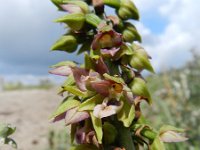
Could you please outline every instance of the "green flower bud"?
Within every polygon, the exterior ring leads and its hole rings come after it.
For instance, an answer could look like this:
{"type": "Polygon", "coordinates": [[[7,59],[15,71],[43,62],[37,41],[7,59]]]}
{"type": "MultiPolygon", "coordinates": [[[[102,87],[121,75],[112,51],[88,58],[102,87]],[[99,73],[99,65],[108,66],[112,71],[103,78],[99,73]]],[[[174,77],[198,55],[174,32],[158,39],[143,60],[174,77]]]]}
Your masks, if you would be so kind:
{"type": "Polygon", "coordinates": [[[91,25],[95,27],[97,27],[101,22],[102,21],[97,15],[93,14],[87,14],[86,17],[86,22],[91,25]]]}
{"type": "Polygon", "coordinates": [[[129,62],[131,66],[132,67],[140,71],[144,69],[145,69],[153,73],[154,73],[154,70],[150,63],[148,54],[146,52],[142,47],[136,46],[134,49],[134,53],[132,55],[129,59],[129,62]]]}
{"type": "Polygon", "coordinates": [[[136,41],[141,42],[141,37],[137,31],[137,29],[133,25],[129,23],[125,23],[125,29],[122,34],[123,34],[123,37],[124,41],[129,42],[131,42],[136,41]]]}
{"type": "Polygon", "coordinates": [[[142,98],[146,99],[149,104],[153,103],[152,102],[151,96],[147,88],[147,86],[144,80],[140,78],[134,78],[134,80],[130,83],[129,87],[130,86],[132,91],[134,95],[144,97],[142,98]]]}
{"type": "Polygon", "coordinates": [[[74,30],[78,30],[82,29],[83,25],[84,27],[85,19],[85,15],[82,13],[72,13],[74,14],[69,14],[60,18],[59,17],[56,21],[55,19],[55,22],[62,22],[67,24],[70,28],[74,30]]]}
{"type": "Polygon", "coordinates": [[[71,35],[64,35],[66,36],[62,36],[60,39],[55,42],[55,43],[51,48],[51,50],[57,50],[69,52],[73,52],[77,49],[78,43],[77,45],[77,41],[75,37],[71,35]]]}
{"type": "Polygon", "coordinates": [[[122,20],[132,19],[139,20],[139,14],[137,9],[133,2],[129,0],[121,0],[120,8],[119,8],[117,12],[120,18],[124,19],[122,20]]]}

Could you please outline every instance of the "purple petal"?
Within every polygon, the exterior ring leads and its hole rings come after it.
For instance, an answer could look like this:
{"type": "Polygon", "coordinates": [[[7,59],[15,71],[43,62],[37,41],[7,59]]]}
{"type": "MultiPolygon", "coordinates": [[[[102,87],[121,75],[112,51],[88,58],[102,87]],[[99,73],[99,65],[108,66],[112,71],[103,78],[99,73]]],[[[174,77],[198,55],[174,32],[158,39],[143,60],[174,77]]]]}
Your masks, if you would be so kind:
{"type": "Polygon", "coordinates": [[[115,48],[115,47],[111,49],[101,49],[101,53],[104,55],[108,55],[113,57],[120,49],[121,48],[115,48]]]}
{"type": "Polygon", "coordinates": [[[76,133],[75,137],[77,144],[84,144],[85,143],[86,135],[86,134],[84,126],[83,128],[77,130],[76,133]]]}
{"type": "Polygon", "coordinates": [[[52,122],[56,122],[61,120],[64,119],[65,119],[66,112],[63,113],[59,115],[54,118],[53,118],[52,122]]]}
{"type": "Polygon", "coordinates": [[[166,142],[182,142],[187,140],[189,139],[185,137],[181,135],[181,134],[174,131],[167,131],[165,132],[160,135],[159,136],[161,140],[161,141],[166,142]]]}
{"type": "Polygon", "coordinates": [[[89,118],[89,114],[85,111],[80,112],[76,110],[79,108],[77,107],[71,109],[66,112],[65,121],[66,125],[68,125],[72,124],[77,123],[86,119],[89,118]]]}
{"type": "Polygon", "coordinates": [[[71,67],[67,66],[59,66],[61,67],[57,67],[49,71],[49,73],[57,75],[66,76],[71,75],[69,74],[73,74],[72,73],[71,67]]]}
{"type": "Polygon", "coordinates": [[[109,94],[109,89],[111,85],[111,82],[104,80],[100,80],[102,81],[91,82],[91,87],[98,93],[102,95],[107,97],[109,94]]]}
{"type": "Polygon", "coordinates": [[[62,4],[64,5],[60,5],[60,6],[63,10],[68,12],[71,13],[81,13],[82,11],[82,10],[79,6],[72,4],[62,4]]]}
{"type": "Polygon", "coordinates": [[[123,103],[121,102],[116,101],[119,103],[116,105],[107,105],[106,103],[100,104],[95,106],[94,109],[93,113],[95,117],[100,118],[102,118],[110,116],[115,114],[120,111],[123,105],[123,103]]]}
{"type": "Polygon", "coordinates": [[[108,68],[104,62],[102,57],[100,57],[97,61],[96,67],[96,71],[102,75],[105,73],[109,73],[109,72],[108,68]]]}
{"type": "Polygon", "coordinates": [[[73,75],[76,82],[76,84],[79,88],[80,90],[84,91],[88,90],[86,88],[85,81],[84,81],[82,76],[88,76],[89,74],[90,73],[86,70],[82,68],[81,68],[76,67],[72,68],[73,75]]]}

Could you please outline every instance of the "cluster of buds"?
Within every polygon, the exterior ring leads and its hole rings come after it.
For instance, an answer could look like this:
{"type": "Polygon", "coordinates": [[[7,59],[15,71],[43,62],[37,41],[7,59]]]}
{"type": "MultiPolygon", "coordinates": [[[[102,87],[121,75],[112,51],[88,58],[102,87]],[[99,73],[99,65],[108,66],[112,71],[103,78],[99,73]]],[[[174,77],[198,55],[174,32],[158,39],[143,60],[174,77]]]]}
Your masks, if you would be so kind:
{"type": "Polygon", "coordinates": [[[136,149],[146,144],[149,148],[162,150],[164,147],[162,142],[172,142],[183,141],[187,139],[178,134],[179,130],[170,126],[164,127],[163,132],[156,132],[149,126],[144,124],[141,118],[140,102],[145,101],[151,105],[152,100],[145,81],[141,73],[144,70],[154,72],[150,62],[151,57],[147,53],[138,43],[141,42],[141,38],[135,26],[128,22],[129,19],[139,20],[139,16],[138,11],[134,4],[131,0],[91,0],[86,1],[80,0],[52,0],[59,10],[66,12],[66,15],[56,20],[56,22],[67,24],[67,33],[60,38],[52,47],[52,50],[59,50],[71,53],[77,50],[79,54],[84,52],[84,64],[80,65],[74,62],[64,61],[52,66],[50,73],[68,77],[58,92],[63,96],[66,91],[67,95],[51,117],[51,120],[54,122],[65,119],[66,125],[71,125],[71,136],[72,150],[87,150],[104,149],[113,150],[111,149],[131,150],[136,149]],[[106,16],[104,9],[105,5],[115,9],[117,15],[106,16]],[[168,139],[169,136],[173,140],[168,139]]]}

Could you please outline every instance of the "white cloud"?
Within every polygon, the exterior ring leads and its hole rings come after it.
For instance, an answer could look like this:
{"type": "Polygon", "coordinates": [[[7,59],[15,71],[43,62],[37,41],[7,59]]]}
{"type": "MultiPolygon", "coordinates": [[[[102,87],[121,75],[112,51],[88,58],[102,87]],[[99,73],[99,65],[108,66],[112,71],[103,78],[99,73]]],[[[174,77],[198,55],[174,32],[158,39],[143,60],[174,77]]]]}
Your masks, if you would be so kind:
{"type": "MultiPolygon", "coordinates": [[[[142,15],[147,15],[155,11],[159,12],[159,15],[166,19],[168,22],[163,31],[159,34],[155,34],[146,26],[139,24],[137,26],[143,37],[144,41],[144,46],[147,50],[153,57],[152,61],[156,70],[160,70],[164,67],[177,67],[182,65],[191,58],[190,49],[195,47],[200,48],[200,41],[199,43],[200,35],[200,30],[198,30],[199,26],[200,26],[200,22],[198,14],[200,14],[200,10],[199,8],[200,4],[200,0],[167,0],[160,2],[156,0],[151,1],[147,0],[143,0],[140,2],[136,0],[136,2],[138,5],[139,9],[145,9],[142,11],[142,15]],[[148,3],[148,7],[144,5],[148,3]],[[156,11],[155,9],[156,6],[156,11]]],[[[158,16],[155,16],[155,20],[156,18],[158,16]]],[[[197,50],[200,52],[200,49],[197,50]]]]}

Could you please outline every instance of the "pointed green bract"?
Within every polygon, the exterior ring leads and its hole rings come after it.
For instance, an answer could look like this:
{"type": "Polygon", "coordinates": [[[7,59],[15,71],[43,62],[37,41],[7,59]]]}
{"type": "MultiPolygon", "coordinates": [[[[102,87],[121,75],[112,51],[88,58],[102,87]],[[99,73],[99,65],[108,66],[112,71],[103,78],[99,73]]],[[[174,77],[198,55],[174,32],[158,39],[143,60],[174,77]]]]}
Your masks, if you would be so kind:
{"type": "Polygon", "coordinates": [[[70,35],[67,35],[63,36],[58,40],[56,42],[51,48],[51,50],[56,50],[65,51],[70,53],[75,51],[76,50],[78,45],[77,42],[76,38],[74,36],[70,35]]]}
{"type": "Polygon", "coordinates": [[[93,110],[96,105],[102,103],[103,99],[103,97],[99,94],[96,95],[86,100],[82,103],[80,105],[78,111],[80,111],[93,110]]]}
{"type": "Polygon", "coordinates": [[[91,120],[92,118],[92,123],[96,133],[97,139],[100,144],[102,143],[103,134],[102,127],[102,122],[100,118],[96,118],[93,114],[93,112],[90,112],[91,120]]]}
{"type": "Polygon", "coordinates": [[[103,75],[106,80],[110,80],[116,82],[117,83],[124,84],[124,82],[122,78],[115,76],[110,76],[110,75],[106,73],[104,74],[103,75]]]}
{"type": "Polygon", "coordinates": [[[134,105],[132,105],[129,103],[128,102],[124,97],[123,99],[124,104],[123,106],[119,113],[117,115],[118,120],[122,122],[124,123],[122,124],[126,127],[129,127],[132,123],[133,120],[135,116],[135,110],[134,105]]]}
{"type": "Polygon", "coordinates": [[[51,116],[50,119],[52,119],[62,114],[68,110],[77,106],[80,105],[80,101],[79,101],[75,99],[73,98],[75,97],[68,97],[63,100],[63,101],[56,110],[51,116]]]}
{"type": "Polygon", "coordinates": [[[94,70],[95,69],[95,65],[94,62],[90,56],[86,53],[85,54],[85,67],[86,69],[90,69],[94,70]]]}
{"type": "Polygon", "coordinates": [[[77,96],[84,97],[86,96],[86,93],[81,91],[75,86],[65,86],[62,88],[66,91],[68,91],[68,92],[77,96]]]}

